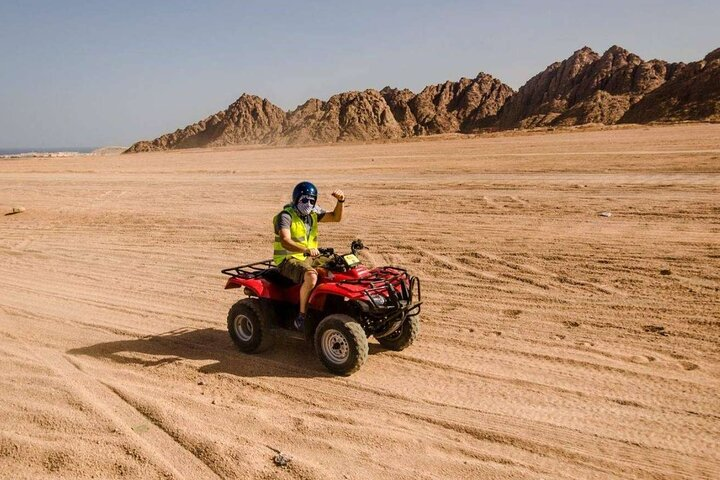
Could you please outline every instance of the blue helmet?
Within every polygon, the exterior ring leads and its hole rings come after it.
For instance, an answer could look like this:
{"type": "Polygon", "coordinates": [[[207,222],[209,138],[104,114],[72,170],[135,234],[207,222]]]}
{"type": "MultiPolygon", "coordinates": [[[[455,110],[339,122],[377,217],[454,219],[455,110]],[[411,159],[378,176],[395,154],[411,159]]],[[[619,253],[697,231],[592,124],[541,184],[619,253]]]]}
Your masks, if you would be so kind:
{"type": "Polygon", "coordinates": [[[318,191],[314,184],[307,181],[303,181],[295,186],[293,192],[292,197],[293,205],[297,205],[299,199],[303,196],[310,196],[317,199],[318,195],[318,191]]]}

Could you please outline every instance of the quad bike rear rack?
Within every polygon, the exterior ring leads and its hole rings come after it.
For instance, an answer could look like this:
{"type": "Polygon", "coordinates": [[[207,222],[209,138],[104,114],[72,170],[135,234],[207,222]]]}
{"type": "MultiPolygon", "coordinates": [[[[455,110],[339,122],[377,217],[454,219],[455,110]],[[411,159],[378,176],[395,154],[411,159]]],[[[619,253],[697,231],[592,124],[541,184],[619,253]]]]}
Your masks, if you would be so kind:
{"type": "Polygon", "coordinates": [[[272,260],[265,260],[221,270],[220,272],[233,278],[250,279],[256,279],[262,277],[265,272],[270,269],[275,267],[275,266],[272,260]]]}

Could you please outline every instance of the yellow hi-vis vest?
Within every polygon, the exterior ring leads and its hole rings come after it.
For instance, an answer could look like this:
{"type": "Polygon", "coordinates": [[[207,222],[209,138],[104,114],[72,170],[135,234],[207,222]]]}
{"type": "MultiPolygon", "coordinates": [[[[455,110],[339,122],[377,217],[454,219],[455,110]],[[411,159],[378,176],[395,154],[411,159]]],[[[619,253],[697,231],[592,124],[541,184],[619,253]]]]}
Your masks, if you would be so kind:
{"type": "MultiPolygon", "coordinates": [[[[318,220],[316,211],[311,212],[312,224],[311,231],[307,237],[305,224],[303,220],[297,213],[293,206],[287,204],[283,211],[289,213],[292,220],[290,230],[291,238],[293,241],[302,245],[306,248],[318,248],[318,220]]],[[[293,252],[286,250],[282,244],[277,225],[279,217],[282,211],[273,218],[273,225],[276,232],[273,248],[273,262],[278,265],[287,258],[293,257],[304,261],[305,257],[302,252],[293,252]]]]}

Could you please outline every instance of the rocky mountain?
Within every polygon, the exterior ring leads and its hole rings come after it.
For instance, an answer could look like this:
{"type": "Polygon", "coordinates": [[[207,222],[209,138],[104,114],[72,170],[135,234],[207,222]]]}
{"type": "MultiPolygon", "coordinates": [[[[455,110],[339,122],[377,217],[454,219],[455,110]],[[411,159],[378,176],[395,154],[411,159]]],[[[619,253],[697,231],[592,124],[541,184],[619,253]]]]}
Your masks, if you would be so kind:
{"type": "Polygon", "coordinates": [[[137,142],[126,151],[133,152],[245,144],[305,144],[379,140],[435,134],[552,126],[567,126],[591,123],[612,124],[616,123],[694,120],[720,121],[720,49],[715,50],[700,61],[687,64],[644,59],[620,47],[614,45],[601,55],[585,46],[566,59],[552,64],[524,84],[517,93],[494,77],[482,72],[472,79],[468,78],[427,86],[419,93],[387,87],[379,91],[373,89],[340,93],[326,100],[311,99],[287,113],[267,100],[245,93],[226,109],[199,122],[153,140],[137,142]]]}
{"type": "Polygon", "coordinates": [[[529,128],[543,126],[563,126],[587,123],[616,123],[634,103],[638,102],[646,94],[666,82],[677,70],[678,65],[658,60],[643,61],[640,57],[618,46],[613,46],[600,56],[586,46],[564,61],[551,64],[542,72],[530,79],[505,105],[499,115],[497,126],[501,128],[529,128]]]}
{"type": "Polygon", "coordinates": [[[229,145],[269,143],[282,131],[286,115],[284,111],[267,100],[253,95],[244,94],[226,109],[196,123],[151,141],[140,141],[131,146],[126,152],[137,152],[200,147],[208,147],[229,145]]]}
{"type": "Polygon", "coordinates": [[[692,120],[720,121],[720,47],[707,55],[703,60],[687,64],[679,64],[671,79],[646,95],[629,109],[619,122],[628,123],[669,122],[692,120]]]}
{"type": "Polygon", "coordinates": [[[266,100],[255,96],[244,94],[226,110],[217,113],[197,123],[150,141],[137,142],[126,151],[134,152],[244,144],[305,144],[379,140],[440,133],[469,132],[492,124],[499,109],[514,92],[511,88],[489,75],[482,73],[473,79],[462,78],[458,81],[428,86],[417,95],[407,89],[399,90],[387,87],[380,92],[370,89],[360,92],[354,91],[337,94],[327,100],[311,99],[287,113],[266,100]]]}
{"type": "Polygon", "coordinates": [[[511,88],[489,75],[481,72],[475,79],[462,78],[458,81],[427,86],[419,94],[414,95],[408,90],[401,91],[387,87],[381,91],[396,117],[400,117],[403,128],[408,134],[421,135],[455,132],[469,132],[485,126],[491,126],[499,110],[514,92],[511,88]]]}
{"type": "Polygon", "coordinates": [[[387,86],[380,91],[381,94],[388,105],[394,117],[400,126],[403,132],[403,136],[411,136],[415,135],[415,128],[417,125],[417,120],[414,113],[410,107],[409,103],[416,95],[408,89],[401,90],[387,86]]]}
{"type": "Polygon", "coordinates": [[[458,81],[427,86],[417,95],[406,89],[401,90],[385,87],[381,92],[396,119],[403,130],[404,136],[410,136],[456,132],[470,132],[494,123],[497,112],[514,92],[511,88],[489,75],[481,72],[475,79],[462,78],[458,81]]]}
{"type": "Polygon", "coordinates": [[[334,95],[325,102],[315,99],[311,99],[288,114],[285,127],[281,134],[275,138],[274,143],[289,144],[327,143],[347,141],[361,141],[399,138],[403,136],[403,131],[382,95],[376,90],[369,89],[362,92],[352,91],[334,95]]]}

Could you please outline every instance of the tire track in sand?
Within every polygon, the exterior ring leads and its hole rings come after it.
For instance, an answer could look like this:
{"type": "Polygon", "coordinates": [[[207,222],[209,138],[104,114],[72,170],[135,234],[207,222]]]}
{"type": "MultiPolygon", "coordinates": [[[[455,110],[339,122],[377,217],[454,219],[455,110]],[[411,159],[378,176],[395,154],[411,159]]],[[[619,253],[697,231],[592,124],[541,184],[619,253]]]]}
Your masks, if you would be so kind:
{"type": "Polygon", "coordinates": [[[175,439],[171,435],[127,401],[110,386],[86,373],[80,364],[69,356],[49,349],[31,349],[23,344],[23,348],[30,355],[65,380],[67,385],[76,395],[117,426],[119,430],[142,446],[148,457],[179,478],[194,479],[216,479],[223,478],[220,474],[175,439]],[[137,430],[142,430],[142,434],[137,430]]]}

